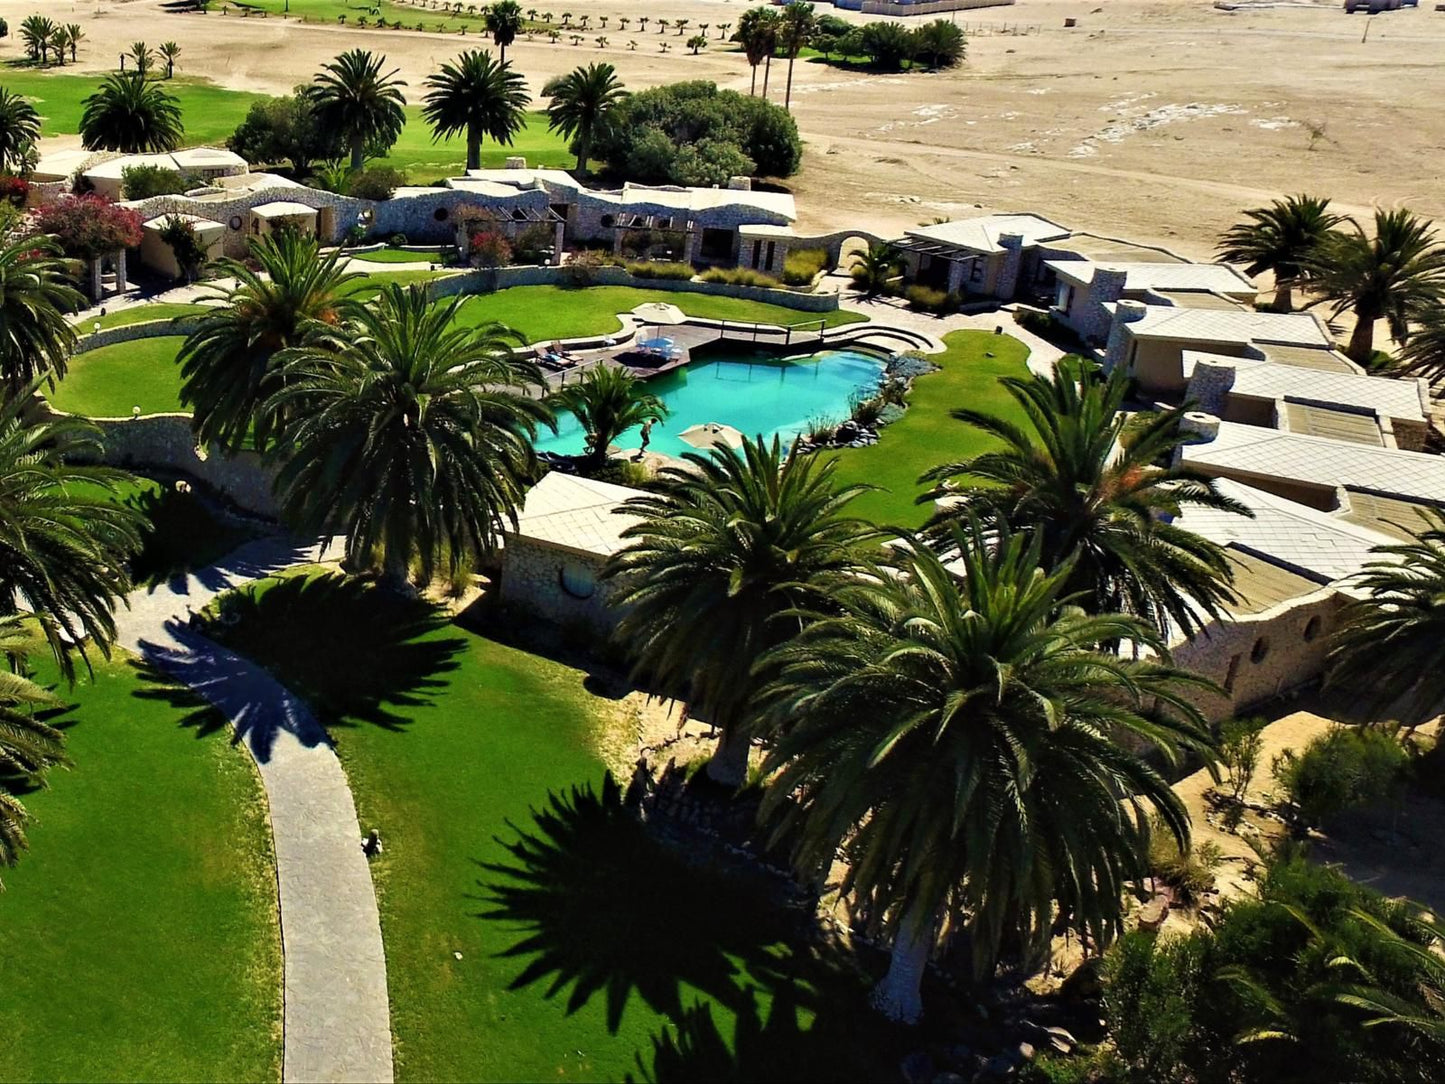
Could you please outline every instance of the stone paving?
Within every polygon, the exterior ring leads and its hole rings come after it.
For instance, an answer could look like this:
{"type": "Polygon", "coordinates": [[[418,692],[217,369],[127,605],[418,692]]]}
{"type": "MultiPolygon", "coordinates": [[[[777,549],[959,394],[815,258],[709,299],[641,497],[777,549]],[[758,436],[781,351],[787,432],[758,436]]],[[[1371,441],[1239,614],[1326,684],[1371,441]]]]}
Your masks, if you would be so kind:
{"type": "Polygon", "coordinates": [[[254,758],[267,793],[275,849],[284,965],[284,1082],[392,1081],[393,1066],[386,970],[376,899],[351,792],[325,731],[306,706],[265,671],[189,628],[187,619],[224,591],[321,556],[319,544],[296,545],[272,536],[246,545],[215,566],[131,593],[129,610],[118,615],[118,642],[196,692],[225,715],[254,758]]]}

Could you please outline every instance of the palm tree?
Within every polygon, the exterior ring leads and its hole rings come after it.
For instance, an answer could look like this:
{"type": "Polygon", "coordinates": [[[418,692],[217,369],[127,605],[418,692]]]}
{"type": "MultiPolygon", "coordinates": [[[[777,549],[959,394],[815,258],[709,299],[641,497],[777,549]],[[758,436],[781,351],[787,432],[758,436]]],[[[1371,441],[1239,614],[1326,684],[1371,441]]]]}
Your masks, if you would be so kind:
{"type": "Polygon", "coordinates": [[[55,380],[65,374],[67,360],[76,343],[75,332],[63,314],[84,308],[84,297],[73,287],[70,267],[53,238],[10,236],[0,240],[0,376],[6,399],[20,399],[37,380],[45,379],[53,389],[55,380]]]}
{"type": "Polygon", "coordinates": [[[147,43],[138,41],[132,44],[130,54],[134,59],[136,72],[142,75],[148,75],[153,62],[153,55],[147,43]]]}
{"type": "Polygon", "coordinates": [[[850,272],[855,285],[867,296],[875,296],[887,290],[892,279],[903,272],[903,255],[895,246],[885,243],[877,243],[870,246],[865,252],[856,254],[850,272]]]}
{"type": "Polygon", "coordinates": [[[487,51],[473,50],[465,52],[454,62],[444,64],[440,72],[427,78],[426,85],[430,89],[424,100],[423,116],[432,127],[437,140],[460,131],[465,133],[467,144],[467,169],[480,169],[480,149],[483,136],[491,137],[498,144],[509,145],[526,123],[526,110],[531,100],[525,91],[525,80],[504,61],[497,63],[487,51]]]}
{"type": "MultiPolygon", "coordinates": [[[[2,670],[0,674],[0,866],[14,866],[28,846],[25,829],[29,815],[11,788],[14,781],[26,786],[42,785],[47,768],[67,763],[63,748],[63,732],[35,717],[34,710],[59,706],[54,696],[17,672],[2,670]]],[[[23,659],[33,640],[17,616],[0,618],[0,652],[17,664],[23,659]]]]}
{"type": "Polygon", "coordinates": [[[674,26],[677,31],[677,36],[683,36],[688,25],[690,25],[690,19],[685,18],[681,18],[674,21],[674,26]]]}
{"type": "Polygon", "coordinates": [[[18,174],[26,173],[35,157],[35,144],[40,135],[41,125],[37,112],[27,99],[5,87],[0,87],[0,171],[18,174]]]}
{"type": "Polygon", "coordinates": [[[317,239],[286,231],[252,242],[250,254],[255,270],[245,262],[226,259],[217,262],[221,278],[236,280],[229,290],[212,289],[226,304],[207,308],[185,341],[177,359],[181,367],[181,401],[194,410],[193,428],[201,442],[238,450],[250,440],[262,450],[283,433],[286,419],[262,409],[280,386],[278,354],[287,348],[299,345],[313,324],[335,325],[340,319],[340,302],[358,273],[342,271],[340,249],[321,257],[317,239]]]}
{"type": "Polygon", "coordinates": [[[686,44],[691,50],[693,55],[698,55],[699,51],[708,44],[708,40],[704,34],[695,34],[687,40],[686,44]]]}
{"type": "Polygon", "coordinates": [[[1445,380],[1445,302],[1430,302],[1413,314],[1414,327],[1406,343],[1399,354],[1392,372],[1404,375],[1424,377],[1437,389],[1445,380]]]}
{"type": "Polygon", "coordinates": [[[140,550],[144,515],[116,497],[116,487],[123,476],[107,468],[74,465],[76,460],[100,455],[99,433],[84,420],[68,416],[36,418],[27,396],[14,396],[0,407],[0,617],[33,614],[65,678],[74,680],[74,654],[86,660],[89,643],[107,657],[114,637],[113,606],[130,588],[126,562],[140,550]]]}
{"type": "Polygon", "coordinates": [[[323,67],[308,93],[322,129],[338,132],[349,146],[351,169],[362,169],[368,147],[391,147],[405,127],[404,100],[400,88],[407,85],[396,77],[396,70],[384,74],[382,70],[386,58],[361,49],[351,49],[323,67]]]}
{"type": "Polygon", "coordinates": [[[554,396],[554,404],[559,411],[569,411],[576,416],[586,435],[586,449],[590,467],[596,469],[605,465],[609,446],[624,433],[649,421],[660,421],[671,413],[659,398],[646,390],[646,384],[624,368],[599,365],[591,369],[583,380],[563,388],[554,396]]]}
{"type": "Polygon", "coordinates": [[[834,459],[819,456],[786,455],[776,437],[769,445],[760,438],[736,449],[718,448],[709,456],[688,452],[685,465],[661,470],[656,492],[628,500],[623,507],[641,520],[622,533],[631,543],[612,558],[604,575],[618,584],[614,602],[621,614],[616,638],[634,653],[637,676],[686,699],[690,714],[704,718],[721,732],[720,744],[707,767],[709,778],[732,787],[743,782],[749,747],[748,725],[759,683],[754,667],[766,652],[796,634],[799,623],[789,613],[860,566],[860,543],[874,532],[869,525],[846,514],[846,508],[866,487],[836,485],[834,459]]]}
{"type": "Polygon", "coordinates": [[[533,442],[538,425],[550,422],[550,410],[535,393],[544,385],[539,368],[512,355],[521,338],[498,323],[468,328],[455,319],[464,297],[433,305],[423,287],[389,284],[374,301],[348,304],[344,327],[316,328],[302,345],[285,352],[285,383],[268,409],[296,418],[276,484],[286,520],[309,530],[338,530],[346,534],[346,557],[351,568],[381,567],[390,582],[402,583],[414,561],[426,582],[446,563],[452,572],[472,556],[491,553],[505,524],[516,524],[516,511],[537,465],[533,442]]]}
{"type": "Polygon", "coordinates": [[[513,42],[523,26],[523,14],[519,4],[514,0],[499,0],[489,6],[486,12],[485,21],[486,28],[493,36],[494,41],[500,51],[501,60],[505,64],[506,48],[513,42]]]}
{"type": "Polygon", "coordinates": [[[166,65],[166,79],[173,78],[175,64],[181,51],[180,46],[173,41],[166,41],[159,48],[159,52],[166,65]]]}
{"type": "Polygon", "coordinates": [[[1414,524],[1400,524],[1414,536],[1409,541],[1377,547],[1381,559],[1370,562],[1352,584],[1364,595],[1349,604],[1341,614],[1340,630],[1331,646],[1327,684],[1361,699],[1364,709],[1379,718],[1393,718],[1413,725],[1434,718],[1445,711],[1445,514],[1433,509],[1414,524]]]}
{"type": "Polygon", "coordinates": [[[1234,224],[1222,237],[1217,250],[1221,259],[1244,264],[1246,272],[1254,277],[1268,270],[1274,276],[1276,290],[1272,308],[1281,313],[1293,310],[1292,291],[1307,275],[1307,260],[1324,239],[1343,221],[1342,217],[1329,211],[1330,199],[1300,194],[1273,201],[1270,206],[1246,210],[1244,214],[1249,221],[1234,224]]]}
{"type": "Polygon", "coordinates": [[[80,130],[84,147],[89,150],[110,150],[124,153],[167,152],[179,147],[184,134],[181,110],[176,98],[138,72],[123,74],[107,74],[96,92],[84,99],[80,130]]]}
{"type": "Polygon", "coordinates": [[[69,24],[66,26],[67,36],[67,43],[71,56],[71,60],[73,63],[77,61],[77,51],[78,45],[84,37],[82,27],[78,24],[69,24]]]}
{"type": "Polygon", "coordinates": [[[1408,343],[1410,315],[1445,295],[1445,247],[1438,243],[1432,225],[1405,209],[1375,211],[1375,238],[1368,238],[1357,222],[1349,221],[1349,230],[1332,232],[1307,261],[1314,289],[1332,303],[1334,316],[1350,309],[1357,320],[1346,351],[1352,360],[1366,366],[1374,354],[1374,324],[1384,318],[1394,339],[1402,344],[1408,343]]]}
{"type": "Polygon", "coordinates": [[[1148,625],[1119,614],[1090,614],[1067,604],[1070,569],[1046,571],[1040,541],[1007,532],[990,540],[977,522],[955,536],[963,571],[957,574],[921,544],[909,547],[898,571],[856,580],[832,591],[833,613],[817,613],[766,662],[778,672],[763,694],[766,716],[781,733],[763,768],[773,773],[762,812],[798,843],[795,860],[806,876],[830,865],[840,846],[849,857],[842,889],[887,911],[894,936],[891,965],[871,1000],[889,1018],[913,1023],[922,1013],[920,982],[944,912],[964,916],[977,974],[990,977],[1005,943],[1037,950],[1048,938],[1056,916],[1102,943],[1120,931],[1122,889],[1146,874],[1151,811],[1187,852],[1189,816],[1164,776],[1131,749],[1147,744],[1172,763],[1181,749],[1207,751],[1203,721],[1186,694],[1202,683],[1164,662],[1164,643],[1148,625]],[[1147,662],[1125,658],[1107,646],[1127,640],[1159,653],[1147,662]]]}
{"type": "Polygon", "coordinates": [[[952,521],[974,517],[995,529],[1036,530],[1046,568],[1069,567],[1068,594],[1093,613],[1124,612],[1145,622],[1162,636],[1174,629],[1189,634],[1201,626],[1201,614],[1216,618],[1222,605],[1233,600],[1230,562],[1220,546],[1171,522],[1189,506],[1248,514],[1247,510],[1218,491],[1215,480],[1183,464],[1172,465],[1173,452],[1185,439],[1179,428],[1184,405],[1142,416],[1134,425],[1121,409],[1128,390],[1128,374],[1121,368],[1102,380],[1094,363],[1078,360],[1061,364],[1052,376],[1007,377],[1001,382],[1025,421],[1021,422],[964,407],[951,416],[987,433],[1000,447],[928,471],[924,478],[941,483],[919,500],[948,498],[931,523],[944,542],[953,537],[952,521]]]}
{"type": "Polygon", "coordinates": [[[69,38],[69,33],[66,26],[58,25],[55,29],[50,39],[50,47],[54,51],[58,64],[64,67],[69,38]]]}
{"type": "Polygon", "coordinates": [[[551,100],[548,107],[549,131],[557,131],[570,141],[577,155],[577,173],[585,175],[594,137],[607,120],[609,113],[628,95],[611,63],[592,63],[551,81],[544,89],[543,94],[551,100]]]}
{"type": "Polygon", "coordinates": [[[49,52],[56,25],[51,19],[39,15],[33,15],[24,19],[20,26],[20,35],[28,55],[32,61],[38,61],[42,66],[48,63],[49,52]]]}
{"type": "Polygon", "coordinates": [[[783,49],[788,61],[785,101],[785,109],[790,110],[791,87],[794,63],[802,48],[806,46],[816,31],[817,21],[813,4],[795,0],[785,7],[778,33],[778,40],[783,49]]]}

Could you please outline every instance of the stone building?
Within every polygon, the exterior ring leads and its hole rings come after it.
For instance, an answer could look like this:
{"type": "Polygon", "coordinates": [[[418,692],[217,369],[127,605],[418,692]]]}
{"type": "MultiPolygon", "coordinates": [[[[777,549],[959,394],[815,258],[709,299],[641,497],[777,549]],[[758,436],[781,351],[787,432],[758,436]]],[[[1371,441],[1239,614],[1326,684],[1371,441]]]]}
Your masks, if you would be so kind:
{"type": "Polygon", "coordinates": [[[1055,276],[1057,290],[1052,310],[1057,319],[1089,343],[1102,344],[1107,340],[1114,316],[1107,304],[1125,299],[1149,304],[1186,308],[1211,308],[1234,309],[1254,303],[1258,291],[1250,280],[1230,266],[1217,264],[1072,260],[1046,260],[1046,266],[1055,276]]]}
{"type": "Polygon", "coordinates": [[[1049,266],[1050,260],[1078,258],[1066,243],[1071,236],[1071,230],[1037,214],[1027,213],[1001,213],[928,225],[905,231],[905,238],[895,243],[905,256],[907,278],[950,293],[994,298],[1001,301],[1053,292],[1053,273],[1049,266]]]}
{"type": "Polygon", "coordinates": [[[197,147],[166,153],[123,155],[107,158],[83,169],[80,175],[94,192],[116,202],[124,198],[124,171],[139,166],[149,166],[175,173],[194,183],[193,187],[209,186],[222,178],[244,175],[250,171],[245,158],[228,150],[210,147],[197,147]]]}

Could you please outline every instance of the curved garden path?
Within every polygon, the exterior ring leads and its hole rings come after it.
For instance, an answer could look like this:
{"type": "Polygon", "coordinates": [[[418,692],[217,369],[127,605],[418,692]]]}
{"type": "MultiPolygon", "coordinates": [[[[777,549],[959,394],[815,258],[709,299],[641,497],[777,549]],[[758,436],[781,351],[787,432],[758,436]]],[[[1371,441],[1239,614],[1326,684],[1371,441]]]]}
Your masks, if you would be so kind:
{"type": "Polygon", "coordinates": [[[226,716],[255,759],[268,798],[276,861],[284,967],[284,1036],[283,1081],[393,1081],[393,1067],[386,970],[377,905],[351,792],[327,735],[306,706],[265,671],[186,627],[190,610],[201,611],[218,594],[299,563],[317,561],[319,545],[298,546],[274,537],[247,544],[216,565],[131,594],[128,609],[118,615],[118,643],[196,692],[226,716]]]}

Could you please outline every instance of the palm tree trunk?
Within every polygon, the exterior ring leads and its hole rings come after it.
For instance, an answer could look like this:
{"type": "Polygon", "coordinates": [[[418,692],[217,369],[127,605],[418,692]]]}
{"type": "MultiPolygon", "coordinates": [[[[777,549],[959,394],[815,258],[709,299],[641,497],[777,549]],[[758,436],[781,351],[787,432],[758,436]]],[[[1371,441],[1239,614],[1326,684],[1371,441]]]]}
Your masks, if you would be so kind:
{"type": "Polygon", "coordinates": [[[577,147],[577,158],[576,171],[579,177],[585,176],[590,155],[591,133],[590,129],[581,129],[578,134],[577,147]]]}
{"type": "Polygon", "coordinates": [[[762,94],[765,100],[767,99],[771,62],[772,57],[770,53],[766,58],[762,94]]]}
{"type": "Polygon", "coordinates": [[[351,138],[350,167],[353,170],[361,170],[364,164],[364,137],[358,133],[351,138]]]}
{"type": "Polygon", "coordinates": [[[1357,307],[1355,314],[1357,322],[1350,338],[1347,353],[1352,360],[1361,365],[1367,365],[1373,354],[1373,339],[1375,319],[1361,314],[1357,307]]]}
{"type": "Polygon", "coordinates": [[[466,169],[471,170],[480,169],[480,156],[481,136],[474,125],[469,124],[467,134],[466,169]]]}
{"type": "Polygon", "coordinates": [[[791,87],[795,55],[790,55],[788,59],[787,76],[785,94],[785,111],[790,112],[791,87]]]}
{"type": "Polygon", "coordinates": [[[902,918],[894,942],[888,972],[870,994],[870,1005],[891,1020],[907,1024],[917,1024],[923,1013],[921,985],[932,946],[933,916],[926,910],[920,900],[909,905],[902,918]]]}
{"type": "Polygon", "coordinates": [[[500,58],[500,64],[506,64],[506,44],[499,44],[500,58]]]}
{"type": "Polygon", "coordinates": [[[751,67],[751,75],[750,96],[755,96],[757,80],[756,76],[757,72],[757,65],[753,64],[751,67]]]}
{"type": "Polygon", "coordinates": [[[706,768],[708,778],[718,783],[731,787],[740,787],[746,780],[748,754],[751,746],[748,735],[742,728],[735,725],[723,727],[718,745],[706,768]]]}
{"type": "Polygon", "coordinates": [[[1272,308],[1277,312],[1288,313],[1293,312],[1292,287],[1289,281],[1277,282],[1272,308]]]}

